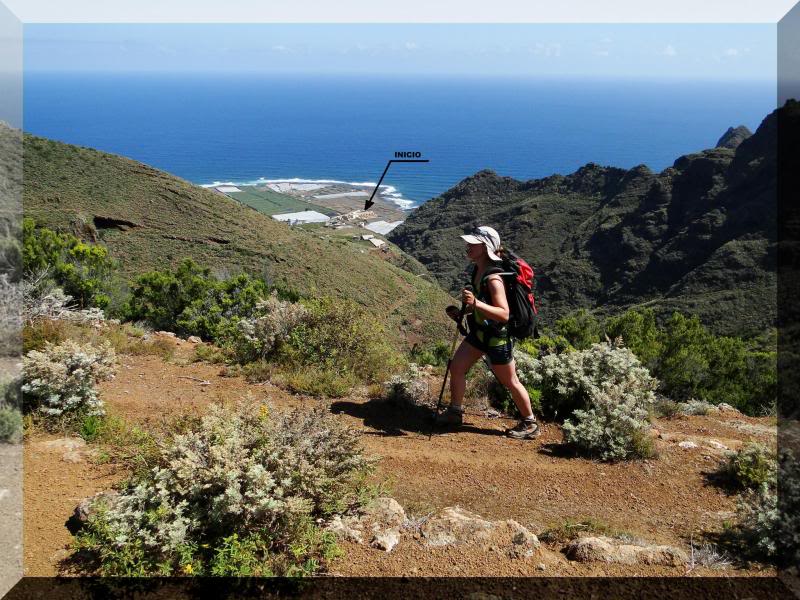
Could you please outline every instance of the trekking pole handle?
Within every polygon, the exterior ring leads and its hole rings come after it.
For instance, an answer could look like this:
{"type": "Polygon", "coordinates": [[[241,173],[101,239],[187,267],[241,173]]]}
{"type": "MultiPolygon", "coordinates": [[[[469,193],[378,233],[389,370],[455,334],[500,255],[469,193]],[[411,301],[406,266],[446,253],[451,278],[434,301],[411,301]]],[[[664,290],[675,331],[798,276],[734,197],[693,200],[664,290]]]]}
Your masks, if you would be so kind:
{"type": "MultiPolygon", "coordinates": [[[[461,310],[459,316],[460,316],[459,321],[459,323],[466,313],[467,305],[466,303],[462,301],[461,310]]],[[[468,284],[463,288],[467,291],[474,293],[474,288],[473,286],[468,284]]]]}

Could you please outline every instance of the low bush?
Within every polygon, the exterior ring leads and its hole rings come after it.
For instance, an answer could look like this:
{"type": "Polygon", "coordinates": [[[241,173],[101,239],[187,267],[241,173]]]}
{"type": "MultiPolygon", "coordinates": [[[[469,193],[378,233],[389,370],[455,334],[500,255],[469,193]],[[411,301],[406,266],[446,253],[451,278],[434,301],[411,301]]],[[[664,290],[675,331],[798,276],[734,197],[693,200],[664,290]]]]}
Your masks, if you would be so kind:
{"type": "Polygon", "coordinates": [[[623,385],[618,385],[605,388],[592,393],[590,409],[577,409],[571,417],[564,422],[563,427],[565,441],[590,456],[609,461],[652,457],[654,449],[652,440],[648,434],[650,424],[648,418],[649,404],[623,385]]]}
{"type": "Polygon", "coordinates": [[[316,367],[323,372],[336,373],[342,376],[352,375],[368,383],[377,382],[398,369],[403,363],[402,357],[392,346],[382,323],[367,313],[353,302],[324,298],[305,302],[306,314],[301,323],[294,327],[279,348],[276,357],[283,365],[300,370],[304,367],[316,367]]]}
{"type": "Polygon", "coordinates": [[[357,433],[343,427],[325,411],[297,412],[273,419],[265,406],[258,412],[243,408],[231,410],[216,406],[184,433],[176,435],[162,448],[160,464],[97,511],[76,538],[76,548],[98,562],[101,575],[312,575],[336,550],[332,535],[322,531],[315,520],[325,520],[352,509],[364,502],[364,479],[374,464],[362,455],[357,433]]]}
{"type": "Polygon", "coordinates": [[[333,370],[322,367],[308,366],[297,369],[278,365],[271,373],[269,380],[276,385],[294,393],[305,394],[320,397],[341,398],[350,394],[355,386],[359,384],[358,378],[352,373],[333,370]]]}
{"type": "Polygon", "coordinates": [[[563,337],[572,346],[578,350],[584,350],[589,348],[600,340],[601,332],[601,326],[596,317],[584,309],[580,309],[574,313],[560,319],[556,321],[555,330],[557,335],[563,337]]]}
{"type": "Polygon", "coordinates": [[[235,334],[238,321],[252,314],[257,304],[269,295],[270,289],[263,280],[242,274],[219,281],[209,270],[200,266],[187,258],[173,271],[154,271],[139,276],[130,288],[131,295],[126,308],[126,314],[129,319],[143,321],[155,329],[171,331],[183,336],[196,335],[207,341],[218,341],[235,334]]]}
{"type": "Polygon", "coordinates": [[[558,355],[549,355],[542,358],[540,376],[542,391],[542,407],[548,415],[564,419],[563,426],[565,441],[584,453],[602,460],[618,460],[652,455],[653,445],[648,435],[650,411],[655,400],[654,391],[658,383],[640,363],[632,352],[617,343],[597,344],[586,350],[558,355]]]}
{"type": "Polygon", "coordinates": [[[209,344],[199,344],[194,348],[193,362],[207,362],[215,364],[223,364],[228,361],[229,355],[224,350],[209,344]]]}
{"type": "Polygon", "coordinates": [[[43,351],[32,350],[23,358],[23,379],[22,392],[26,394],[26,410],[31,411],[43,418],[46,426],[64,426],[78,422],[87,415],[100,415],[104,413],[103,402],[99,397],[95,386],[99,382],[113,377],[115,362],[114,350],[108,344],[98,347],[83,345],[68,340],[58,345],[46,345],[43,351]]]}
{"type": "Polygon", "coordinates": [[[110,256],[105,247],[86,243],[73,235],[65,233],[59,233],[43,227],[37,227],[34,220],[25,217],[23,221],[23,263],[26,274],[46,272],[49,278],[69,296],[73,298],[79,308],[97,307],[104,308],[110,306],[112,290],[117,286],[113,278],[118,265],[110,256]]]}
{"type": "Polygon", "coordinates": [[[548,354],[559,354],[576,350],[565,337],[561,335],[543,335],[538,338],[530,338],[520,341],[517,348],[525,352],[529,355],[535,358],[540,358],[548,354]]]}
{"type": "Polygon", "coordinates": [[[430,390],[427,382],[422,376],[416,363],[410,363],[407,372],[401,375],[396,375],[392,377],[384,383],[384,395],[387,400],[401,404],[405,403],[415,405],[425,405],[430,399],[430,390]]]}
{"type": "Polygon", "coordinates": [[[22,416],[19,410],[8,406],[0,405],[0,443],[17,443],[21,441],[23,428],[22,423],[22,416]]]}
{"type": "Polygon", "coordinates": [[[759,488],[765,484],[774,487],[776,483],[778,463],[776,455],[762,444],[755,442],[750,442],[741,447],[738,451],[729,453],[715,474],[721,481],[733,487],[755,489],[759,488]]]}
{"type": "Polygon", "coordinates": [[[739,554],[745,557],[760,560],[773,560],[777,557],[778,549],[778,539],[780,523],[780,514],[778,508],[778,497],[775,489],[765,484],[756,489],[748,489],[738,498],[735,522],[727,525],[722,538],[730,545],[736,548],[739,554]]]}
{"type": "Polygon", "coordinates": [[[246,363],[264,359],[274,351],[287,337],[292,330],[303,321],[307,314],[305,307],[298,303],[280,300],[275,292],[267,298],[258,301],[250,315],[239,320],[237,324],[237,330],[229,343],[232,347],[233,354],[240,363],[246,363]]]}
{"type": "Polygon", "coordinates": [[[435,343],[422,346],[414,345],[411,351],[410,356],[411,360],[417,365],[423,366],[427,365],[438,366],[445,366],[450,357],[450,346],[445,342],[440,342],[435,343]]]}
{"type": "Polygon", "coordinates": [[[614,343],[594,344],[590,349],[556,355],[547,355],[541,359],[532,376],[538,378],[542,393],[542,410],[545,417],[561,420],[568,418],[576,409],[590,409],[594,395],[605,389],[614,387],[633,397],[636,406],[649,406],[654,400],[654,391],[658,383],[630,350],[614,343]]]}

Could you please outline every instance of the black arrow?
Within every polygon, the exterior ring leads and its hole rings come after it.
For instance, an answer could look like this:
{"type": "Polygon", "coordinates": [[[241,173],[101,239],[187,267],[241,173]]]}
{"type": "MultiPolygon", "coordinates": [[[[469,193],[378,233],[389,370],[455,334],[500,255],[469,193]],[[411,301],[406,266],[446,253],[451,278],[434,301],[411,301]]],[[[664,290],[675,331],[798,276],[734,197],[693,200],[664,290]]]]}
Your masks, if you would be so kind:
{"type": "Polygon", "coordinates": [[[426,163],[430,161],[427,159],[393,159],[389,160],[378,182],[369,199],[365,203],[364,210],[368,210],[374,204],[373,199],[379,188],[388,170],[392,163],[426,163]]]}

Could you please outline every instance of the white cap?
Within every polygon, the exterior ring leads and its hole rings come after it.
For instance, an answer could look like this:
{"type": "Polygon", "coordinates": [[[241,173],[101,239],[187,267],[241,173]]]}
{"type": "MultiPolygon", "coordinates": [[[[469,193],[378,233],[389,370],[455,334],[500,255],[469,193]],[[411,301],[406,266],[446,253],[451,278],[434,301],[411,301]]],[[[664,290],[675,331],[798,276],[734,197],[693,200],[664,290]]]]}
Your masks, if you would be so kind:
{"type": "Polygon", "coordinates": [[[474,229],[470,234],[459,236],[470,244],[485,244],[489,258],[494,261],[502,261],[502,258],[496,254],[500,247],[500,237],[496,230],[487,226],[482,226],[474,229]]]}

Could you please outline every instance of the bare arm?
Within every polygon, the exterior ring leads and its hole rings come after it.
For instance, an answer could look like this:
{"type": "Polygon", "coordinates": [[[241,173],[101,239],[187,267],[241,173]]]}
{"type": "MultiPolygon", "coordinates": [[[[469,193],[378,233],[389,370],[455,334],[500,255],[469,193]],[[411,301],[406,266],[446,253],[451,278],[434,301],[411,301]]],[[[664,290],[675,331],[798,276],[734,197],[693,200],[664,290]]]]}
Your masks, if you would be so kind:
{"type": "Polygon", "coordinates": [[[475,299],[475,305],[481,313],[494,320],[503,323],[508,321],[510,314],[504,286],[500,275],[490,275],[487,282],[492,304],[488,304],[479,300],[475,299]]]}

